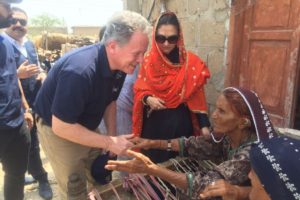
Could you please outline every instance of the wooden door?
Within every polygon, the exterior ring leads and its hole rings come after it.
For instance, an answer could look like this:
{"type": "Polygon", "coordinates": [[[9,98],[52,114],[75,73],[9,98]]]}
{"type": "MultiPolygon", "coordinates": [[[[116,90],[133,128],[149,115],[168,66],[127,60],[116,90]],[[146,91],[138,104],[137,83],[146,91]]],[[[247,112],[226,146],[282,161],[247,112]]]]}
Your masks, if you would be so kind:
{"type": "Polygon", "coordinates": [[[292,127],[294,122],[294,114],[296,98],[297,82],[299,67],[300,25],[300,0],[234,0],[232,7],[228,48],[227,69],[225,83],[226,86],[239,86],[251,89],[257,92],[270,114],[271,119],[276,126],[283,127],[292,127]]]}

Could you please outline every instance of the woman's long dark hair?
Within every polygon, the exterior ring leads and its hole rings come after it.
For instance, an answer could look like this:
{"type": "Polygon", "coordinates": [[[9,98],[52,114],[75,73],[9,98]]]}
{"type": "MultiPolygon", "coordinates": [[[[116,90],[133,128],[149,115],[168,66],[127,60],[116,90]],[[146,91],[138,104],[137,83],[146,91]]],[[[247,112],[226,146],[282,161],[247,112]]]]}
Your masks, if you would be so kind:
{"type": "Polygon", "coordinates": [[[179,35],[180,30],[179,26],[180,27],[178,19],[176,15],[172,13],[165,13],[164,15],[163,13],[159,20],[157,24],[156,30],[156,34],[157,34],[157,30],[161,27],[159,26],[166,25],[174,25],[176,28],[179,35]]]}

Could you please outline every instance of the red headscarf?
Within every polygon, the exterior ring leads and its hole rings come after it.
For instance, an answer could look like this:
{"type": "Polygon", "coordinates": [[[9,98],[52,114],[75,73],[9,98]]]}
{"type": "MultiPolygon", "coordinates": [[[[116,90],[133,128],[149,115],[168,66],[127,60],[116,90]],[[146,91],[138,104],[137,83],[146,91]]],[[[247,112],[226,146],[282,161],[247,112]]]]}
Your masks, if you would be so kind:
{"type": "Polygon", "coordinates": [[[183,37],[181,27],[179,27],[179,39],[177,43],[177,46],[179,50],[179,64],[172,64],[163,54],[160,50],[155,40],[155,36],[158,22],[163,15],[176,15],[171,12],[166,12],[159,17],[153,30],[152,39],[152,45],[150,51],[145,56],[144,61],[140,69],[138,77],[134,86],[134,90],[135,94],[134,98],[133,115],[133,132],[136,136],[140,136],[143,122],[143,107],[142,100],[145,95],[149,95],[158,97],[165,101],[164,105],[168,108],[177,108],[181,103],[186,103],[191,111],[196,113],[202,112],[206,112],[207,109],[203,86],[206,82],[206,79],[210,77],[209,71],[204,62],[197,56],[190,52],[187,52],[184,47],[183,37]]]}

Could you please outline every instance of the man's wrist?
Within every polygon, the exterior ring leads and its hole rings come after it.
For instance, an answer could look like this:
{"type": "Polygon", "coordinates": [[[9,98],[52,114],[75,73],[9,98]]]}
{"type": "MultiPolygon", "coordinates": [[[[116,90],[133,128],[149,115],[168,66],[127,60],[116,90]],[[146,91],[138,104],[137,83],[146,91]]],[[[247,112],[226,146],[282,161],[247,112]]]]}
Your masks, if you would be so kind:
{"type": "Polygon", "coordinates": [[[108,151],[110,147],[111,139],[112,136],[107,136],[106,139],[105,143],[105,147],[103,149],[108,151]]]}

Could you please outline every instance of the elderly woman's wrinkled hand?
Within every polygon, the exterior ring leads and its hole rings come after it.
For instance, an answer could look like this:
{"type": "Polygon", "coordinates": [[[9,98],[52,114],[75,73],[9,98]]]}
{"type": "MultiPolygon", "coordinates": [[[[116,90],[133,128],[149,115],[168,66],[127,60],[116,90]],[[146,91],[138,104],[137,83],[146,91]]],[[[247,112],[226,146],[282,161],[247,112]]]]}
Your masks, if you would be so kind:
{"type": "Polygon", "coordinates": [[[149,158],[142,154],[131,150],[127,150],[128,157],[129,156],[134,158],[131,160],[123,161],[119,161],[109,160],[105,167],[106,169],[111,170],[124,171],[130,173],[149,173],[150,169],[155,165],[149,158]]]}
{"type": "Polygon", "coordinates": [[[147,149],[145,150],[152,148],[153,146],[153,140],[146,139],[138,137],[134,137],[136,138],[130,139],[130,143],[131,142],[135,145],[131,148],[136,149],[147,149]]]}
{"type": "Polygon", "coordinates": [[[205,199],[213,197],[218,197],[218,196],[222,197],[223,200],[237,200],[239,199],[239,195],[238,186],[232,185],[226,181],[224,180],[216,180],[218,181],[214,181],[204,189],[202,193],[200,193],[200,199],[205,199]]]}

